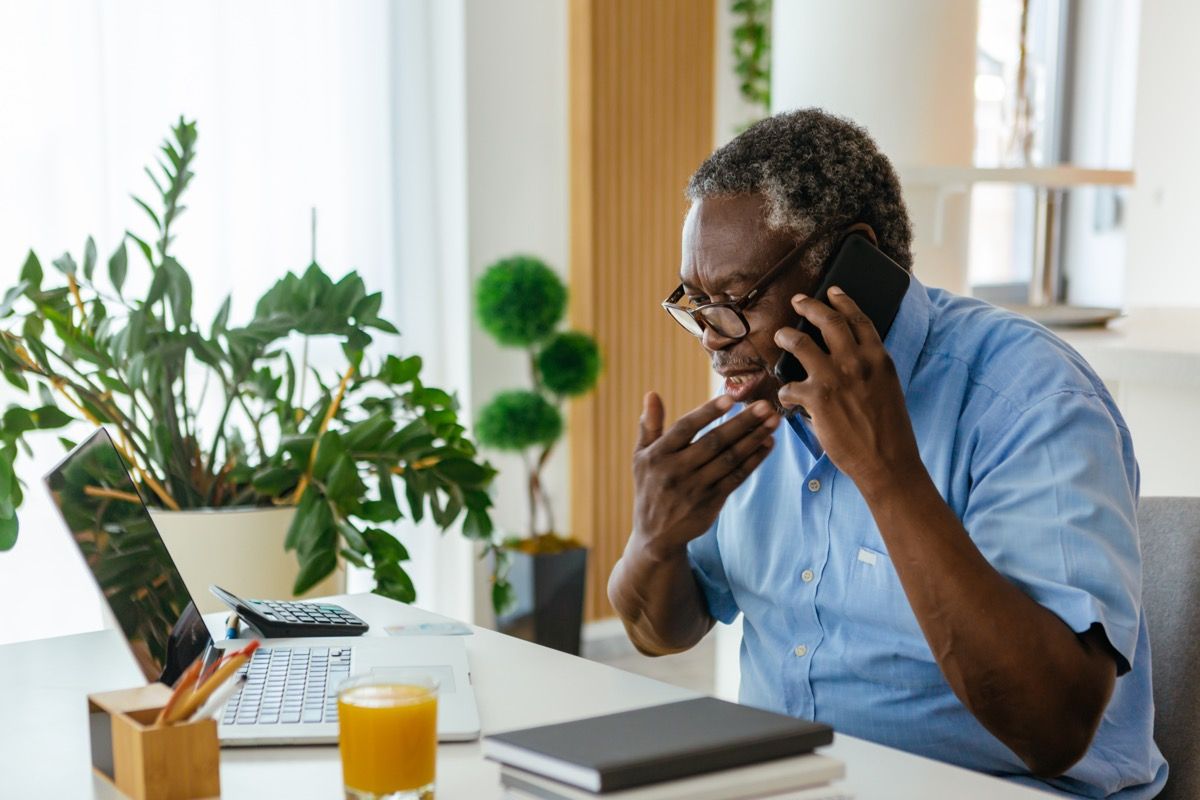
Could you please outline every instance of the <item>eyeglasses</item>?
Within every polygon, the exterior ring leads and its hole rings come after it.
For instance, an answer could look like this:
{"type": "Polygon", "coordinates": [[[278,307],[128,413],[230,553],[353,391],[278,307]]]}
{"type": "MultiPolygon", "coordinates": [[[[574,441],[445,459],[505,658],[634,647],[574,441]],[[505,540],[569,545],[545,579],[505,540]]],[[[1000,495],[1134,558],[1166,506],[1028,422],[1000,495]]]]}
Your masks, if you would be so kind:
{"type": "Polygon", "coordinates": [[[745,338],[751,330],[744,313],[783,272],[799,260],[833,229],[819,230],[797,245],[760,278],[742,298],[736,301],[715,302],[698,305],[682,305],[678,303],[685,296],[685,288],[682,283],[661,305],[681,327],[694,336],[701,337],[706,327],[712,328],[720,337],[737,340],[745,338]]]}

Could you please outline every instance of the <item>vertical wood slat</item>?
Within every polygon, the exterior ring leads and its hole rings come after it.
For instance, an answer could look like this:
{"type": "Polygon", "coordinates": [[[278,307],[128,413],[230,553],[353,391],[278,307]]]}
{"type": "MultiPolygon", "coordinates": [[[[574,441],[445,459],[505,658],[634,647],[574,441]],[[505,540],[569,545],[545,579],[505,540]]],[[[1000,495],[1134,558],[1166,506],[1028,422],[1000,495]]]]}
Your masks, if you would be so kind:
{"type": "Polygon", "coordinates": [[[633,486],[630,462],[644,392],[658,390],[667,408],[668,423],[710,396],[709,369],[700,349],[658,306],[677,282],[681,222],[687,206],[683,193],[689,175],[711,151],[713,126],[715,6],[710,0],[572,0],[569,22],[571,212],[571,323],[596,335],[604,354],[605,370],[596,392],[571,407],[571,533],[591,544],[586,612],[589,621],[613,615],[605,593],[608,577],[624,547],[632,521],[633,486]]]}

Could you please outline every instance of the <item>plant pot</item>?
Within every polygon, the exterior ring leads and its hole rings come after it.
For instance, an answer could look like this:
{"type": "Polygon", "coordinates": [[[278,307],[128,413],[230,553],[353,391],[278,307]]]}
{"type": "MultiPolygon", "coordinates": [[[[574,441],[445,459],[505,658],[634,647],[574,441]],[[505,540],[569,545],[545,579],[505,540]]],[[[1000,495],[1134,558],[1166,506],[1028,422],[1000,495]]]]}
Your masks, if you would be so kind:
{"type": "Polygon", "coordinates": [[[498,618],[497,625],[502,632],[571,654],[579,655],[583,611],[587,548],[579,547],[552,554],[531,554],[508,548],[511,565],[508,576],[516,597],[515,610],[498,618]]]}
{"type": "MultiPolygon", "coordinates": [[[[284,551],[284,540],[296,511],[293,506],[275,508],[215,509],[177,512],[153,509],[151,515],[199,610],[203,613],[225,610],[226,606],[211,594],[208,587],[213,583],[246,599],[286,599],[294,597],[292,590],[299,568],[295,552],[284,551]]],[[[313,597],[343,593],[345,584],[344,568],[340,567],[302,597],[313,597]]]]}

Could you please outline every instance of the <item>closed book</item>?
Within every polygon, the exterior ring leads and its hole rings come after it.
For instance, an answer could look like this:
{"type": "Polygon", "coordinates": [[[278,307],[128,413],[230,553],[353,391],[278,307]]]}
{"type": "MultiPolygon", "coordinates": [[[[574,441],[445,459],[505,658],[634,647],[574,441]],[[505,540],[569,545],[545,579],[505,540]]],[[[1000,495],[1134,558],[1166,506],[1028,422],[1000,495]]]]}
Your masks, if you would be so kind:
{"type": "MultiPolygon", "coordinates": [[[[794,797],[801,790],[818,787],[829,788],[830,782],[841,779],[845,772],[842,762],[826,756],[810,754],[792,757],[613,792],[604,794],[605,800],[739,800],[743,798],[794,797]]],[[[503,766],[501,770],[501,784],[505,789],[539,800],[592,800],[597,794],[513,767],[503,766]]]]}
{"type": "Polygon", "coordinates": [[[482,742],[483,754],[493,760],[593,792],[610,792],[807,753],[832,742],[833,732],[828,726],[708,697],[487,736],[482,742]]]}

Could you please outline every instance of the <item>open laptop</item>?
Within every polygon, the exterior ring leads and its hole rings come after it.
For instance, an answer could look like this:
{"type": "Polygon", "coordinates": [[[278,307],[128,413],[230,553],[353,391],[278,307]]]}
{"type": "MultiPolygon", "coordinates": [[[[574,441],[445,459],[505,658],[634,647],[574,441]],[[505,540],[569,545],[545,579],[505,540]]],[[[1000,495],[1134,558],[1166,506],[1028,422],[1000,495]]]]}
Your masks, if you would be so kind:
{"type": "MultiPolygon", "coordinates": [[[[173,685],[184,669],[209,648],[241,647],[245,641],[214,642],[154,524],[121,457],[103,427],[79,445],[44,478],[51,495],[110,608],[137,663],[147,679],[173,685]]],[[[221,712],[218,733],[223,746],[335,743],[338,735],[336,693],[339,682],[354,675],[380,670],[401,679],[405,673],[431,674],[439,680],[438,737],[445,742],[478,739],[480,724],[462,637],[340,638],[265,639],[245,671],[248,680],[221,712]]]]}

